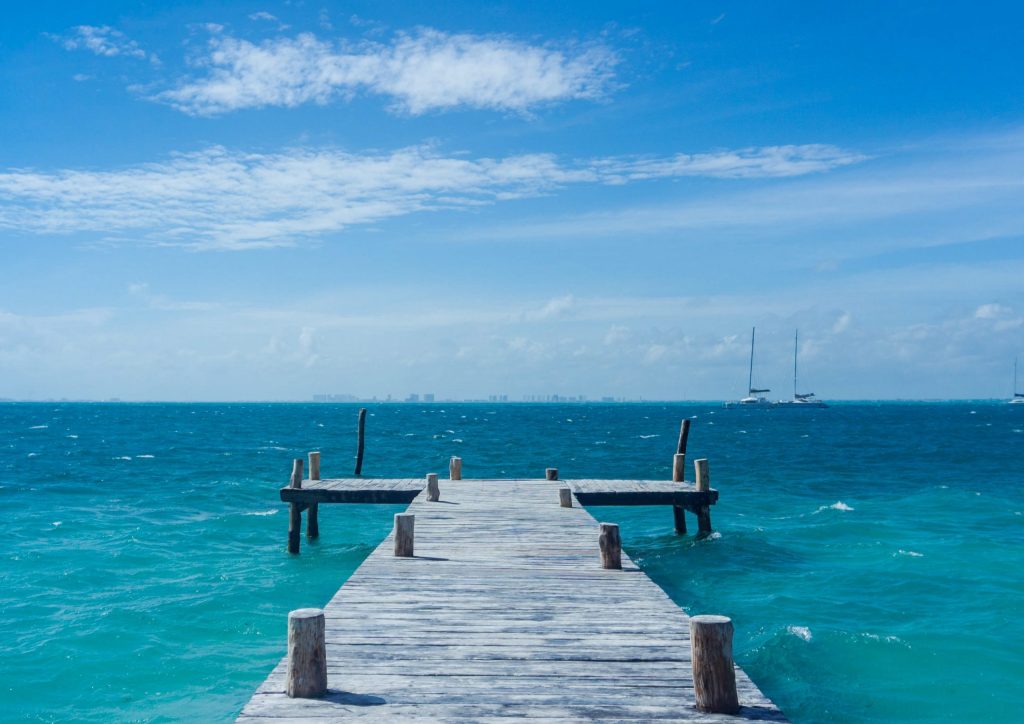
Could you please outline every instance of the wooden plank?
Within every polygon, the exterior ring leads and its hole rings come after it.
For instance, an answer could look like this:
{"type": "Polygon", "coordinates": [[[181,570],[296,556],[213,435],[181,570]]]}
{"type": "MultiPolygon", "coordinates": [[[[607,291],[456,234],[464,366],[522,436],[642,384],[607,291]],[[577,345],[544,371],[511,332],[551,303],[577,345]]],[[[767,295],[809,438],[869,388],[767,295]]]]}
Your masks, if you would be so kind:
{"type": "MultiPolygon", "coordinates": [[[[557,489],[566,486],[600,495],[634,496],[693,495],[684,485],[654,481],[443,480],[440,487],[441,503],[427,502],[423,479],[396,481],[333,480],[318,492],[348,498],[417,492],[407,512],[416,515],[415,556],[395,558],[393,535],[389,535],[325,606],[328,694],[318,699],[287,698],[283,663],[277,666],[240,714],[239,722],[324,722],[350,718],[378,721],[497,721],[511,718],[574,721],[606,718],[616,720],[733,721],[737,719],[696,711],[692,675],[689,618],[622,552],[622,570],[602,569],[598,543],[599,524],[583,507],[561,508],[557,489]]],[[[778,710],[738,668],[736,677],[741,719],[785,720],[778,710]]]]}

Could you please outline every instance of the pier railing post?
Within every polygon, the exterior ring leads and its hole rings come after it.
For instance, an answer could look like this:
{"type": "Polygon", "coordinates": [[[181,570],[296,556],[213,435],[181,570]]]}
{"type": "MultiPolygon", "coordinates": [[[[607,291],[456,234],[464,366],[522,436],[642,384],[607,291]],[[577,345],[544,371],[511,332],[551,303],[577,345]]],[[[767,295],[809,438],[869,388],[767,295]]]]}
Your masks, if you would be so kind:
{"type": "MultiPolygon", "coordinates": [[[[698,492],[710,492],[710,477],[708,459],[698,459],[694,461],[695,471],[695,487],[698,492]]],[[[706,504],[697,505],[696,511],[698,522],[698,534],[708,534],[712,532],[710,512],[710,506],[706,504]]]]}
{"type": "Polygon", "coordinates": [[[292,610],[288,617],[288,628],[286,692],[289,697],[312,698],[324,695],[327,690],[327,676],[325,630],[325,616],[323,610],[314,608],[292,610]]]}
{"type": "Polygon", "coordinates": [[[690,618],[693,680],[697,709],[701,711],[728,714],[736,714],[739,710],[732,651],[733,637],[733,625],[729,617],[714,615],[698,615],[690,618]]]}
{"type": "Polygon", "coordinates": [[[600,525],[599,543],[602,565],[606,569],[621,569],[621,541],[619,528],[618,524],[602,523],[600,525]]]}
{"type": "MultiPolygon", "coordinates": [[[[288,552],[292,554],[298,554],[300,550],[301,518],[301,511],[300,504],[295,502],[290,502],[289,510],[288,552]]],[[[303,468],[304,462],[302,458],[297,458],[293,460],[293,467],[290,482],[290,487],[296,489],[301,489],[303,477],[303,468]]]]}
{"type": "Polygon", "coordinates": [[[426,476],[427,487],[426,485],[427,495],[427,501],[432,502],[437,502],[439,499],[439,492],[438,475],[435,473],[431,473],[426,476]]]}
{"type": "Polygon", "coordinates": [[[450,460],[449,471],[451,480],[462,480],[462,460],[460,457],[452,456],[450,460]]]}
{"type": "Polygon", "coordinates": [[[546,480],[551,481],[558,481],[558,468],[546,468],[545,474],[546,480]]]}
{"type": "Polygon", "coordinates": [[[572,502],[572,494],[571,489],[567,487],[559,488],[559,496],[560,506],[563,507],[569,508],[573,507],[572,502]]]}
{"type": "Polygon", "coordinates": [[[415,514],[403,513],[394,515],[394,555],[398,557],[414,557],[414,528],[415,514]]]}
{"type": "MultiPolygon", "coordinates": [[[[307,509],[306,533],[308,539],[313,540],[319,538],[318,511],[318,503],[310,502],[307,509]]],[[[313,451],[308,453],[309,465],[309,481],[320,481],[320,460],[321,454],[317,451],[313,451]]]]}

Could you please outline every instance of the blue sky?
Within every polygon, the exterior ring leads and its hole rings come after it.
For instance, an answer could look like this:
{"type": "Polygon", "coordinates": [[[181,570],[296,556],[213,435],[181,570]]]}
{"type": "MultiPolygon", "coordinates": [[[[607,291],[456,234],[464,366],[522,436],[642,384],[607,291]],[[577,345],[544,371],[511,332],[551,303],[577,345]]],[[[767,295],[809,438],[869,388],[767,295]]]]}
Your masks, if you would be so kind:
{"type": "Polygon", "coordinates": [[[1024,53],[1018,36],[1024,11],[1012,3],[617,3],[39,2],[6,9],[0,47],[0,398],[307,399],[317,391],[377,395],[435,392],[439,397],[570,395],[716,399],[744,393],[750,328],[758,326],[757,384],[789,397],[793,331],[800,327],[802,386],[825,398],[1008,397],[1014,356],[1024,352],[1024,53]]]}

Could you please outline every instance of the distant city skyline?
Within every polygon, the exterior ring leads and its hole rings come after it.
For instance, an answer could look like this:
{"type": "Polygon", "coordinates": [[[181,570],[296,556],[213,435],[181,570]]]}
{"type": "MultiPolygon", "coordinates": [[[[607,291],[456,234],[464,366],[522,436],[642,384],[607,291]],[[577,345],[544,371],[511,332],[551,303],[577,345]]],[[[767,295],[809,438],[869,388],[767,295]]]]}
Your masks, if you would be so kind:
{"type": "Polygon", "coordinates": [[[759,329],[754,381],[778,399],[791,396],[792,334],[800,329],[801,384],[824,400],[1011,397],[1013,358],[1024,355],[1024,55],[1019,37],[1024,5],[951,2],[938,7],[891,3],[519,3],[283,2],[42,2],[6,7],[0,48],[0,399],[310,400],[314,394],[435,395],[437,400],[560,394],[649,400],[738,398],[746,392],[750,327],[759,329]]]}

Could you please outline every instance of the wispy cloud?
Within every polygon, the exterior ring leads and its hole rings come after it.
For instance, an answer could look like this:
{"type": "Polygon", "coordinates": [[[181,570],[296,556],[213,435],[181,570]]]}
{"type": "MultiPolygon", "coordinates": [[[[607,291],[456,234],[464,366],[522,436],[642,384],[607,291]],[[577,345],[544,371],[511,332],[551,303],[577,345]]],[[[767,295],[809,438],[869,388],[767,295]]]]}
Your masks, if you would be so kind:
{"type": "Polygon", "coordinates": [[[596,43],[562,46],[534,45],[503,35],[450,34],[423,28],[413,33],[399,33],[388,43],[365,42],[355,46],[326,42],[309,33],[257,43],[218,34],[210,39],[206,54],[195,62],[201,74],[182,80],[178,87],[156,94],[153,98],[190,114],[213,115],[248,108],[272,106],[292,107],[307,103],[323,104],[364,92],[389,97],[398,111],[414,115],[458,107],[524,112],[547,103],[580,99],[593,100],[607,94],[618,58],[611,49],[596,43]]]}
{"type": "Polygon", "coordinates": [[[82,25],[72,28],[66,35],[54,36],[49,36],[69,50],[85,49],[103,57],[114,57],[118,56],[148,59],[154,62],[158,61],[157,56],[146,52],[137,42],[129,38],[122,32],[109,26],[98,26],[82,25]]]}
{"type": "Polygon", "coordinates": [[[446,156],[427,146],[412,147],[385,154],[356,154],[334,149],[296,149],[274,154],[245,154],[214,147],[198,152],[177,155],[166,161],[109,171],[65,170],[47,173],[20,169],[0,172],[0,228],[36,233],[94,232],[112,240],[128,237],[156,244],[228,249],[286,245],[358,225],[423,211],[471,208],[504,200],[540,195],[574,183],[614,185],[657,178],[700,176],[723,178],[771,177],[803,174],[853,163],[862,158],[859,154],[828,146],[810,145],[749,149],[663,159],[615,157],[566,162],[551,154],[529,154],[496,159],[446,156]]]}

